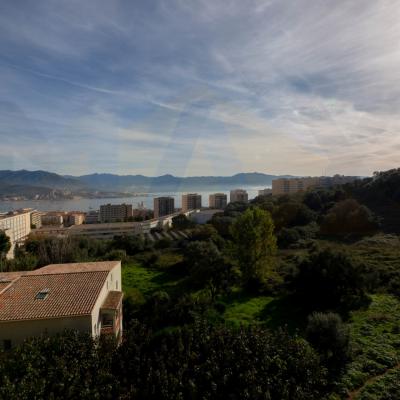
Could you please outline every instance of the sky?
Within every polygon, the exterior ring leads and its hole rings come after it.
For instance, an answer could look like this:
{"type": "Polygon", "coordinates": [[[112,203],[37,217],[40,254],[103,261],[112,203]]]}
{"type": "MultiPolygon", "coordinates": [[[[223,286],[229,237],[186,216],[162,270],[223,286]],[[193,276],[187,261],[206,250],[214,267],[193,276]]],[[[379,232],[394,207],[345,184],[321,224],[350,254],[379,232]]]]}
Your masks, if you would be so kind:
{"type": "Polygon", "coordinates": [[[79,175],[98,172],[155,176],[168,173],[179,176],[208,175],[226,175],[254,171],[275,174],[318,175],[346,174],[351,175],[371,175],[373,171],[400,167],[400,0],[197,0],[117,0],[109,1],[1,0],[0,5],[0,169],[46,170],[63,174],[79,175]]]}

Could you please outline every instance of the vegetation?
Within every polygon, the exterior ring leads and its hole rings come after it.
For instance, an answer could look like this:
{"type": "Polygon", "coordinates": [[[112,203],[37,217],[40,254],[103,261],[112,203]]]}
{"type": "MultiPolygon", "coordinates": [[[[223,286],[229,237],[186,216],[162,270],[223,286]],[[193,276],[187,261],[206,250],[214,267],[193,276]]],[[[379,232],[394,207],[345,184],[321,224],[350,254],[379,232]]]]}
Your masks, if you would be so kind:
{"type": "Polygon", "coordinates": [[[222,212],[214,215],[209,224],[199,227],[183,216],[175,217],[173,229],[185,229],[187,239],[148,242],[143,237],[123,236],[110,241],[101,241],[84,238],[30,238],[24,247],[16,249],[16,259],[3,261],[6,270],[33,269],[49,263],[122,259],[125,334],[123,344],[116,349],[111,342],[98,344],[88,339],[80,346],[75,346],[76,332],[50,339],[34,339],[9,353],[0,355],[0,398],[31,398],[37,386],[37,398],[115,398],[206,399],[210,398],[253,399],[400,399],[399,377],[400,345],[400,242],[396,226],[389,225],[387,217],[400,203],[397,195],[400,172],[376,173],[374,178],[327,190],[317,190],[293,196],[260,196],[249,204],[232,203],[222,212]],[[381,215],[379,205],[383,201],[386,205],[381,215]],[[77,395],[79,386],[85,389],[77,395]]]}
{"type": "Polygon", "coordinates": [[[241,215],[235,221],[231,229],[233,239],[235,256],[237,259],[244,281],[247,285],[265,280],[267,273],[271,266],[276,249],[276,238],[274,235],[274,225],[270,214],[266,211],[256,208],[249,208],[241,215]]]}

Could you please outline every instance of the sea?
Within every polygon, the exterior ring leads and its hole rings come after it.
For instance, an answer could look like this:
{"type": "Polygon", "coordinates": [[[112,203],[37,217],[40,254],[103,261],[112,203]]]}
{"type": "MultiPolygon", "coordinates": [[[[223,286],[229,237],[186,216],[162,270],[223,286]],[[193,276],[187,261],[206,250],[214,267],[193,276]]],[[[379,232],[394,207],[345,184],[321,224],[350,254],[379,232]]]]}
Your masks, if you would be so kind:
{"type": "MultiPolygon", "coordinates": [[[[156,193],[149,193],[139,194],[133,197],[109,198],[96,198],[92,199],[82,198],[62,200],[40,200],[18,201],[0,201],[0,212],[6,212],[16,210],[22,208],[32,208],[41,211],[84,211],[99,210],[100,205],[109,204],[122,204],[120,203],[132,204],[134,208],[144,207],[148,209],[153,209],[153,198],[163,196],[169,196],[175,198],[175,207],[181,208],[181,198],[183,194],[189,192],[158,192],[156,193]]],[[[229,199],[229,190],[216,191],[215,188],[210,191],[192,191],[189,193],[197,193],[202,195],[202,205],[208,207],[209,194],[218,192],[227,194],[229,199]]],[[[269,186],[257,187],[250,187],[242,186],[241,189],[247,190],[250,199],[255,198],[258,194],[258,190],[266,188],[269,186]]]]}

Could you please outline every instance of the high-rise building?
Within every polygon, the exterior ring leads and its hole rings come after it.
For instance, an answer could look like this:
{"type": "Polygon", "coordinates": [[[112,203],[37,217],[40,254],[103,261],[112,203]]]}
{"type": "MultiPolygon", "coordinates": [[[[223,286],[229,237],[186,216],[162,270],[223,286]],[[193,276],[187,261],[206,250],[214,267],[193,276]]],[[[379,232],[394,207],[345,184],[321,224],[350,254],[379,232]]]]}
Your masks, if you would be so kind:
{"type": "Polygon", "coordinates": [[[174,212],[174,198],[170,197],[156,197],[158,198],[154,198],[154,218],[158,218],[164,216],[175,213],[174,212]]]}
{"type": "Polygon", "coordinates": [[[231,190],[230,193],[230,202],[232,203],[236,202],[247,203],[248,201],[248,194],[246,190],[241,189],[237,189],[235,190],[231,190]]]}
{"type": "Polygon", "coordinates": [[[227,195],[223,193],[215,193],[209,195],[209,208],[220,209],[224,209],[227,205],[227,195]]]}
{"type": "Polygon", "coordinates": [[[4,231],[10,239],[11,247],[9,251],[6,256],[7,258],[12,259],[14,256],[14,251],[17,244],[23,243],[31,231],[31,215],[32,209],[28,210],[23,210],[1,214],[0,215],[0,230],[4,231]]]}
{"type": "Polygon", "coordinates": [[[125,204],[109,204],[100,206],[100,223],[118,222],[122,222],[127,221],[127,219],[133,215],[132,206],[133,205],[125,204]]]}
{"type": "Polygon", "coordinates": [[[44,213],[36,210],[33,210],[31,213],[31,225],[32,227],[37,229],[41,228],[42,225],[41,218],[44,213]]]}
{"type": "Polygon", "coordinates": [[[200,209],[202,205],[201,202],[201,195],[200,195],[196,193],[188,193],[190,194],[186,194],[182,195],[182,211],[185,212],[190,210],[199,209],[200,209]]]}

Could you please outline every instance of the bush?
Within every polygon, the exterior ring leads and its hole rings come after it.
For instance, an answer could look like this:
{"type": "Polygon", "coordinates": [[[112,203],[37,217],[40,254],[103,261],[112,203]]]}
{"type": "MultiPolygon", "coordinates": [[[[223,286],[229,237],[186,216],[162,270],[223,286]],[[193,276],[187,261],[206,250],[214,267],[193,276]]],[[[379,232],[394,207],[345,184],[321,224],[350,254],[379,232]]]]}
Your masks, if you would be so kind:
{"type": "Polygon", "coordinates": [[[336,204],[329,212],[324,219],[321,225],[321,233],[325,234],[336,235],[355,234],[359,235],[370,234],[376,231],[378,227],[378,225],[370,210],[366,207],[361,205],[354,199],[347,199],[336,204]]]}
{"type": "Polygon", "coordinates": [[[313,347],[320,354],[322,362],[326,365],[331,374],[335,375],[341,372],[346,363],[349,359],[350,355],[350,333],[348,328],[342,321],[340,315],[333,313],[320,313],[316,312],[308,317],[308,322],[306,330],[306,338],[313,347]]]}
{"type": "Polygon", "coordinates": [[[345,253],[334,251],[330,248],[321,251],[317,249],[308,258],[301,262],[298,268],[298,272],[292,283],[295,293],[308,309],[315,310],[325,310],[338,311],[345,314],[350,310],[359,308],[369,303],[370,300],[366,294],[366,283],[363,267],[355,262],[345,253]]]}
{"type": "Polygon", "coordinates": [[[318,400],[322,398],[325,387],[325,370],[320,366],[318,357],[308,344],[299,337],[291,337],[284,331],[273,333],[255,327],[243,328],[239,330],[217,327],[199,322],[193,326],[173,330],[152,338],[150,334],[140,325],[128,333],[114,360],[114,373],[124,385],[122,390],[126,398],[150,399],[209,399],[256,400],[260,399],[281,400],[318,400]]]}

